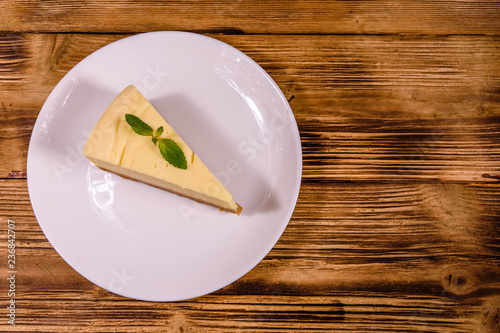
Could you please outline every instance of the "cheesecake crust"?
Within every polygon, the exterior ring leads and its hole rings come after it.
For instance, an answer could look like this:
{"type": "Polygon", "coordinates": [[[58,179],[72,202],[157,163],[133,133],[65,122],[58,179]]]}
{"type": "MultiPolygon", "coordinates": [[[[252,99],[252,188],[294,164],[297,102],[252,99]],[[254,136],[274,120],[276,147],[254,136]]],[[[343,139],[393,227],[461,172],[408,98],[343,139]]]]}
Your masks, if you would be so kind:
{"type": "Polygon", "coordinates": [[[114,171],[109,170],[104,167],[97,165],[94,161],[94,165],[95,165],[100,169],[106,172],[109,172],[117,175],[123,178],[141,183],[143,183],[156,188],[187,198],[197,202],[217,208],[221,211],[225,211],[239,215],[241,214],[243,208],[237,204],[237,209],[232,209],[217,205],[213,203],[197,198],[193,197],[170,188],[162,187],[152,183],[144,180],[140,180],[129,177],[120,172],[114,171]]]}

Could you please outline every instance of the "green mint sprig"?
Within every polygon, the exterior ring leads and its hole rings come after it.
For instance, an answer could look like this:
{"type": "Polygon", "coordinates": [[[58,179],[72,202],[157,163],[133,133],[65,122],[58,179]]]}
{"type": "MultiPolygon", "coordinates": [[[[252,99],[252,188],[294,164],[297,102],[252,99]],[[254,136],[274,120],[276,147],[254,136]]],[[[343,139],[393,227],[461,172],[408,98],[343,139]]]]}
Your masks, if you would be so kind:
{"type": "Polygon", "coordinates": [[[187,169],[187,162],[184,154],[182,150],[175,141],[167,138],[158,138],[165,131],[162,125],[155,131],[138,117],[131,114],[125,114],[126,121],[131,127],[134,132],[142,136],[152,136],[152,142],[158,147],[163,158],[169,163],[175,167],[182,169],[187,169]]]}

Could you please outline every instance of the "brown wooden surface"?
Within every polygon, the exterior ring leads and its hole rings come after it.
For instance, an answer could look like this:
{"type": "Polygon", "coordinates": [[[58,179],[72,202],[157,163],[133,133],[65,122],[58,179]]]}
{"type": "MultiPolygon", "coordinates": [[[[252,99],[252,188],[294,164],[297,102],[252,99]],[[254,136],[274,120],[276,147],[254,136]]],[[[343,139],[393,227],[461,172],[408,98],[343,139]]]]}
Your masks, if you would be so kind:
{"type": "Polygon", "coordinates": [[[89,332],[437,332],[500,332],[500,3],[493,1],[213,1],[167,2],[145,1],[3,1],[0,12],[0,224],[1,271],[0,298],[0,331],[89,332]],[[268,256],[243,278],[210,295],[175,303],[148,303],[117,296],[90,283],[67,265],[45,238],[32,211],[26,181],[26,159],[31,131],[44,101],[64,74],[90,53],[118,39],[141,32],[158,30],[181,30],[201,33],[227,42],[249,55],[270,73],[291,103],[300,131],[303,150],[303,181],[296,209],[285,232],[268,256]],[[17,245],[16,326],[7,324],[7,219],[16,221],[17,245]]]}

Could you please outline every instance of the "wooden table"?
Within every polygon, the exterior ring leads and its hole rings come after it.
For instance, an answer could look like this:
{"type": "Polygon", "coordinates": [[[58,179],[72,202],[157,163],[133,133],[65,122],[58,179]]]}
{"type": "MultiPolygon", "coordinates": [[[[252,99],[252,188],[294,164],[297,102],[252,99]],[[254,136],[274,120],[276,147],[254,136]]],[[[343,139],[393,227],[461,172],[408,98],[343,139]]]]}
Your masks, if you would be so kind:
{"type": "Polygon", "coordinates": [[[499,332],[500,286],[500,5],[499,1],[337,1],[112,1],[5,1],[0,6],[0,208],[2,261],[0,299],[0,330],[26,332],[365,332],[499,332]],[[303,181],[296,209],[283,236],[260,264],[238,281],[210,295],[173,303],[150,303],[125,298],[103,290],[79,275],[57,254],[42,232],[31,207],[27,186],[26,159],[31,131],[42,105],[59,80],[84,57],[107,44],[133,34],[160,30],[184,30],[214,37],[243,51],[269,72],[289,100],[298,124],[303,148],[303,181]],[[15,221],[16,239],[15,326],[8,323],[10,303],[8,273],[8,221],[15,221]]]}

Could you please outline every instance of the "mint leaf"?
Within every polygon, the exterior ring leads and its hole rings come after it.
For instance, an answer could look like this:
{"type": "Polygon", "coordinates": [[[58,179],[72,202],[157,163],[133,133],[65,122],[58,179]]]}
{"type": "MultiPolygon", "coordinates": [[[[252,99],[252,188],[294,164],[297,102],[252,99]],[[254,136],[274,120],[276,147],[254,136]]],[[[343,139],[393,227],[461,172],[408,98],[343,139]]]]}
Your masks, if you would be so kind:
{"type": "Polygon", "coordinates": [[[132,130],[136,133],[143,136],[153,136],[153,129],[139,118],[137,116],[130,114],[125,114],[125,118],[127,123],[131,126],[132,130]]]}
{"type": "Polygon", "coordinates": [[[153,133],[153,129],[149,125],[145,123],[139,118],[131,114],[125,114],[125,118],[127,123],[131,126],[132,130],[136,133],[143,136],[151,136],[151,139],[154,144],[157,145],[163,158],[169,163],[175,167],[182,169],[187,169],[187,162],[184,154],[182,150],[173,140],[169,139],[161,139],[157,138],[165,131],[162,125],[153,133]]]}
{"type": "Polygon", "coordinates": [[[155,137],[159,137],[163,132],[164,131],[163,126],[161,126],[156,130],[155,137]]]}
{"type": "Polygon", "coordinates": [[[159,149],[164,159],[169,163],[175,167],[182,169],[187,169],[187,162],[184,154],[182,150],[173,140],[169,139],[158,139],[158,145],[159,149]]]}

